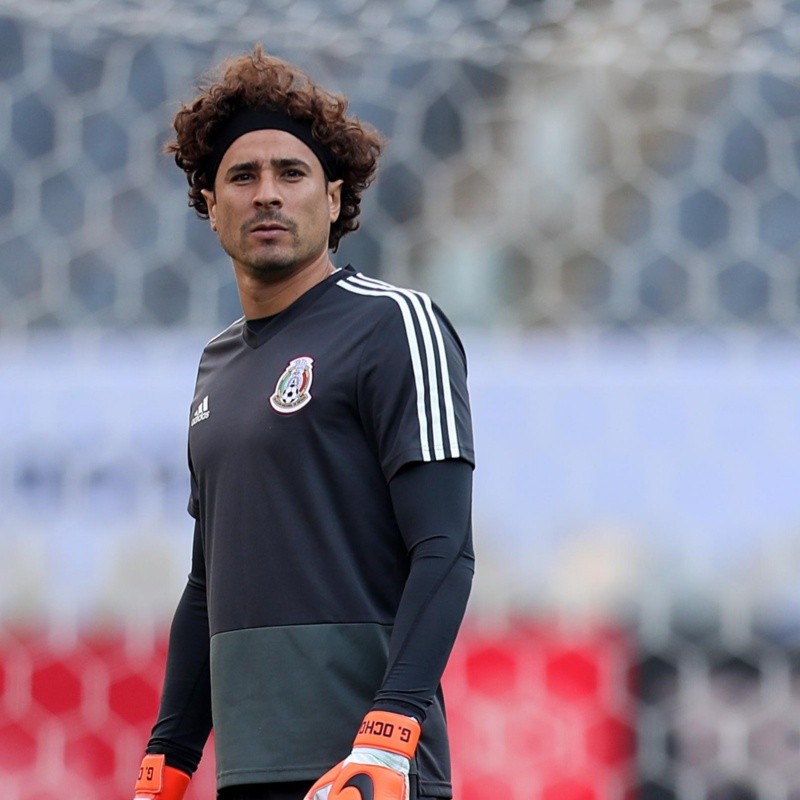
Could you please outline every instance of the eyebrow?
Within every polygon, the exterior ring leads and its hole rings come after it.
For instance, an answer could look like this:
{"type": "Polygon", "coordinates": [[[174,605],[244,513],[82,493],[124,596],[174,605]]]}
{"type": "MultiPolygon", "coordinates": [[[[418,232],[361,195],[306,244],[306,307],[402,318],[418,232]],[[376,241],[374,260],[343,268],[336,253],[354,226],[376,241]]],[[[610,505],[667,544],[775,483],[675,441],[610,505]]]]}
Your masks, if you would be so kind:
{"type": "MultiPolygon", "coordinates": [[[[310,171],[311,167],[307,162],[299,158],[291,157],[284,157],[282,158],[272,158],[269,162],[270,166],[277,169],[284,169],[294,167],[300,167],[310,171]]],[[[226,172],[226,178],[239,172],[257,171],[263,168],[265,162],[262,160],[251,160],[232,165],[226,172]]]]}

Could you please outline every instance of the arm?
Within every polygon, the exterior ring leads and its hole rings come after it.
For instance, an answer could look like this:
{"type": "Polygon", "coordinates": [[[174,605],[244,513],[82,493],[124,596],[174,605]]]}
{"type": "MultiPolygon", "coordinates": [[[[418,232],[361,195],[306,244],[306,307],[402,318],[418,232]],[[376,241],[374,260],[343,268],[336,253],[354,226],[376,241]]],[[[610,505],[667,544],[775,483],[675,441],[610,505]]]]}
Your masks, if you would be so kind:
{"type": "Polygon", "coordinates": [[[180,798],[188,782],[188,778],[196,770],[211,728],[209,641],[209,632],[206,600],[205,567],[200,526],[196,521],[193,547],[192,568],[185,589],[176,609],[170,632],[166,672],[158,717],[147,745],[143,773],[149,768],[155,775],[155,783],[147,784],[146,780],[137,782],[136,797],[155,798],[180,798]],[[159,774],[163,769],[163,786],[159,774]]]}
{"type": "Polygon", "coordinates": [[[348,787],[374,789],[375,796],[395,800],[405,800],[409,797],[408,774],[426,712],[438,686],[464,613],[474,570],[470,520],[472,468],[466,461],[451,460],[429,463],[413,463],[400,470],[390,482],[390,493],[398,525],[409,551],[411,564],[391,636],[388,664],[383,684],[357,733],[350,756],[321,777],[307,793],[305,800],[322,800],[349,796],[348,787]]]}
{"type": "Polygon", "coordinates": [[[440,681],[464,614],[474,571],[471,525],[472,467],[460,459],[441,462],[414,463],[403,468],[390,482],[390,492],[398,524],[411,558],[410,570],[396,618],[390,643],[389,661],[383,685],[375,699],[374,708],[412,716],[422,723],[440,681]]]}
{"type": "Polygon", "coordinates": [[[359,367],[356,403],[367,439],[374,448],[389,488],[393,515],[408,552],[409,568],[393,623],[387,665],[382,684],[355,737],[350,755],[315,782],[304,800],[332,800],[349,795],[348,788],[374,785],[374,795],[389,800],[408,800],[408,776],[425,716],[436,692],[463,616],[471,585],[474,563],[470,526],[472,469],[474,461],[465,351],[456,332],[438,308],[424,294],[395,289],[361,276],[352,283],[357,294],[362,289],[386,302],[384,314],[366,341],[359,367]]]}

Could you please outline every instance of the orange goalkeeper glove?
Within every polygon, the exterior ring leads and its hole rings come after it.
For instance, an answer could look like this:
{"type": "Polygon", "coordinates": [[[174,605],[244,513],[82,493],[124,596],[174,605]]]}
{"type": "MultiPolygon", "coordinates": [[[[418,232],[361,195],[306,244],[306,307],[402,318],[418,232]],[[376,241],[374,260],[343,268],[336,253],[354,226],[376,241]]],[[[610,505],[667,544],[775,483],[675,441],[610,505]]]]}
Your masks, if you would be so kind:
{"type": "Polygon", "coordinates": [[[304,800],[408,800],[410,763],[415,751],[420,735],[420,725],[415,719],[391,712],[371,711],[365,717],[355,738],[351,754],[321,777],[306,794],[304,800]]]}
{"type": "Polygon", "coordinates": [[[149,754],[144,756],[134,790],[134,800],[182,800],[190,781],[190,777],[187,773],[166,765],[164,755],[149,754]]]}

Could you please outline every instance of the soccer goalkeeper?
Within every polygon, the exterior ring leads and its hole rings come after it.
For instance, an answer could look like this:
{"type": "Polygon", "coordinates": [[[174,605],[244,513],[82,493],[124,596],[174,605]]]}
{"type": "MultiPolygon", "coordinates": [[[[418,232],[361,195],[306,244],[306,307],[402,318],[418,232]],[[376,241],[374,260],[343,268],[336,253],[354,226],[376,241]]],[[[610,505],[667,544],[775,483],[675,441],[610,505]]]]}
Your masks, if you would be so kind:
{"type": "Polygon", "coordinates": [[[381,136],[347,112],[345,99],[321,89],[302,71],[257,49],[225,64],[174,117],[175,139],[167,147],[188,178],[190,205],[210,223],[232,264],[244,315],[210,341],[202,352],[189,419],[190,514],[196,519],[191,573],[173,620],[161,705],[135,786],[136,798],[181,800],[214,724],[219,799],[224,800],[415,800],[452,797],[447,734],[440,680],[465,610],[474,567],[470,524],[473,451],[464,351],[453,326],[425,294],[398,288],[330,260],[343,236],[357,229],[362,193],[373,180],[383,144],[381,136]]]}

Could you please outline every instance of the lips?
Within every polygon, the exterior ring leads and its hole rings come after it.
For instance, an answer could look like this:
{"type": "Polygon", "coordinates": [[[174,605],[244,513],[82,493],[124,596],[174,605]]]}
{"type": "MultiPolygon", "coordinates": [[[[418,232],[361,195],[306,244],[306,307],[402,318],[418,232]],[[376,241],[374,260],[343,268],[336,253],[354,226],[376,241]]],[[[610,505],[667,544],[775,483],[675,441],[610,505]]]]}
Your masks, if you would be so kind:
{"type": "Polygon", "coordinates": [[[286,227],[277,223],[259,223],[251,228],[251,232],[266,232],[285,231],[288,229],[286,227]]]}

